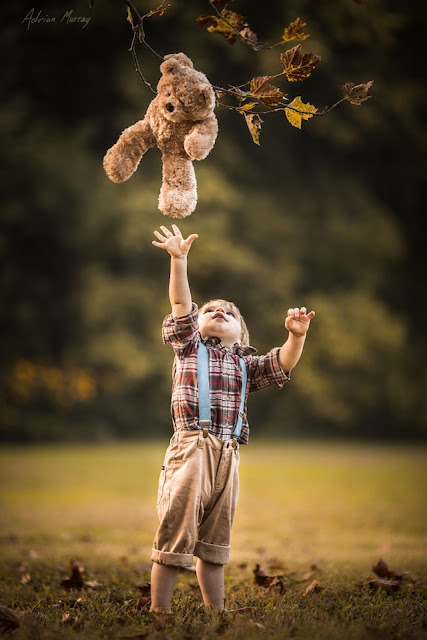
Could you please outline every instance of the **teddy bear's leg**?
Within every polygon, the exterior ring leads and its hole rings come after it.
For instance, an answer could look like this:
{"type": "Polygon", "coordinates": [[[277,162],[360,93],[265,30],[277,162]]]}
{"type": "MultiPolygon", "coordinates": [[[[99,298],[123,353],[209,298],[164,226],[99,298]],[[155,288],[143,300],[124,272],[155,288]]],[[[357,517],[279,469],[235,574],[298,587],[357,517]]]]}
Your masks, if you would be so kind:
{"type": "Polygon", "coordinates": [[[159,198],[159,208],[164,214],[174,218],[182,218],[188,216],[195,210],[197,202],[197,188],[195,174],[192,163],[187,156],[170,156],[163,155],[163,180],[159,198]]]}
{"type": "Polygon", "coordinates": [[[117,143],[108,150],[104,158],[103,163],[104,168],[109,178],[114,182],[122,182],[128,179],[135,171],[142,157],[148,149],[154,145],[156,141],[149,125],[148,119],[144,119],[125,129],[118,139],[117,143]]]}

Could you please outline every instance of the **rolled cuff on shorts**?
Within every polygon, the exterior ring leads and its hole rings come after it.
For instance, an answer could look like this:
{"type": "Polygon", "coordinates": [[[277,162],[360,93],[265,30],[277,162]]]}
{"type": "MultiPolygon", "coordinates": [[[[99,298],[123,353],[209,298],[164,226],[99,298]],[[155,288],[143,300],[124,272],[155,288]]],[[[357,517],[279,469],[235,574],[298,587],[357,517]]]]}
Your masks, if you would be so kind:
{"type": "Polygon", "coordinates": [[[178,567],[187,568],[191,567],[193,563],[193,554],[178,553],[163,551],[153,548],[152,550],[151,559],[153,562],[170,566],[174,566],[178,567]]]}
{"type": "Polygon", "coordinates": [[[195,546],[194,555],[198,557],[202,560],[214,564],[223,565],[229,563],[230,555],[230,546],[217,545],[201,541],[196,541],[195,546]]]}

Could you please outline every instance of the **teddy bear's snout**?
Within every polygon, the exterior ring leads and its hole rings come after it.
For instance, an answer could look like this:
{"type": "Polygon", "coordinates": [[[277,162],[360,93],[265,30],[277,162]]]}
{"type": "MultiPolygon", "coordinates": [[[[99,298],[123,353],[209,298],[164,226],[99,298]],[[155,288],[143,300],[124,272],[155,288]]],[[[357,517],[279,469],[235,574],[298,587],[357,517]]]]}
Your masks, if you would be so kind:
{"type": "Polygon", "coordinates": [[[168,102],[165,106],[166,110],[171,113],[175,110],[175,107],[172,103],[168,102]]]}

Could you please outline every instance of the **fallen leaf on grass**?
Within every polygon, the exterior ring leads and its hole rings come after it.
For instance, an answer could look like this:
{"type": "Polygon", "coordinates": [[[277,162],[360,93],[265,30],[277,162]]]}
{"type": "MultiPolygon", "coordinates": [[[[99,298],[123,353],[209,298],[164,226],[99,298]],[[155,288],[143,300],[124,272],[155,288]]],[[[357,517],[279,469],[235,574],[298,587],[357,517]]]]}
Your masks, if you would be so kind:
{"type": "Polygon", "coordinates": [[[277,587],[280,593],[284,593],[286,589],[284,580],[283,576],[279,575],[275,576],[268,576],[258,563],[253,571],[254,575],[254,580],[256,584],[265,588],[269,590],[273,587],[277,587]]]}
{"type": "Polygon", "coordinates": [[[81,589],[85,587],[93,589],[99,588],[103,586],[102,584],[96,581],[84,581],[85,573],[85,569],[83,565],[79,562],[72,559],[69,562],[69,568],[71,572],[70,577],[61,581],[61,586],[68,590],[74,589],[81,589]]]}
{"type": "Polygon", "coordinates": [[[311,593],[315,591],[319,591],[324,588],[320,585],[320,584],[318,580],[313,580],[307,587],[303,593],[302,594],[303,597],[306,597],[311,593]]]}
{"type": "Polygon", "coordinates": [[[376,565],[372,567],[372,571],[380,578],[385,578],[397,580],[401,580],[404,576],[404,574],[398,575],[393,571],[389,570],[388,566],[384,560],[380,558],[376,565]]]}
{"type": "Polygon", "coordinates": [[[3,605],[0,605],[0,633],[12,631],[18,628],[23,624],[32,624],[35,622],[40,622],[45,619],[41,614],[37,614],[32,611],[13,610],[3,605]]]}
{"type": "Polygon", "coordinates": [[[141,594],[146,596],[146,595],[150,594],[151,588],[151,583],[147,583],[143,584],[136,584],[135,587],[139,590],[141,594]]]}
{"type": "Polygon", "coordinates": [[[372,589],[378,590],[383,589],[389,593],[398,591],[400,588],[400,583],[395,580],[376,579],[368,582],[367,585],[372,589]]]}
{"type": "Polygon", "coordinates": [[[16,629],[20,626],[20,617],[18,614],[21,612],[16,612],[6,606],[0,605],[0,630],[5,632],[10,631],[16,629]]]}

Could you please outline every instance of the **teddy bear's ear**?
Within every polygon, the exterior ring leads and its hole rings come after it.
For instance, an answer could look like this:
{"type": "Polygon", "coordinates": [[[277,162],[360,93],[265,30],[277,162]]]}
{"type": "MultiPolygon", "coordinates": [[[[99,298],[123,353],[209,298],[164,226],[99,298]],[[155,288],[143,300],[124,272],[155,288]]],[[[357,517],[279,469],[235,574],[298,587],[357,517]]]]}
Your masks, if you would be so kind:
{"type": "Polygon", "coordinates": [[[178,71],[180,67],[184,66],[190,68],[194,68],[192,61],[183,52],[175,54],[169,54],[164,57],[164,62],[160,65],[160,69],[162,73],[173,73],[178,71]]]}

